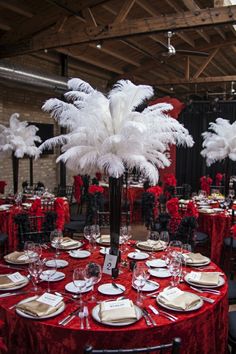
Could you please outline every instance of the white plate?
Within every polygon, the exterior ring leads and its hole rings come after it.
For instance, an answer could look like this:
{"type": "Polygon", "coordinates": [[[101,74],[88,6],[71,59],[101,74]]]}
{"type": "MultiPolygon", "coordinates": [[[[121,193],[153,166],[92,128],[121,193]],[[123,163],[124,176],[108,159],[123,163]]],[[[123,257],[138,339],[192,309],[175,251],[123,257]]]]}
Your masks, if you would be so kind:
{"type": "Polygon", "coordinates": [[[194,282],[191,282],[189,279],[189,275],[191,274],[187,274],[184,279],[187,283],[191,285],[196,287],[207,288],[216,288],[221,286],[224,285],[225,281],[223,277],[221,276],[219,276],[219,281],[218,285],[206,285],[198,284],[194,282]]]}
{"type": "MultiPolygon", "coordinates": [[[[58,248],[58,249],[66,251],[75,249],[80,248],[83,244],[82,242],[78,241],[77,244],[72,246],[68,247],[65,248],[61,246],[59,247],[58,248]]],[[[51,246],[54,248],[56,248],[55,244],[51,243],[51,246]]]]}
{"type": "Polygon", "coordinates": [[[122,294],[125,290],[125,286],[121,285],[122,284],[117,283],[117,285],[119,288],[114,287],[111,283],[105,283],[107,284],[103,284],[98,287],[98,291],[103,294],[108,295],[115,295],[122,294]]]}
{"type": "MultiPolygon", "coordinates": [[[[16,313],[21,316],[27,318],[39,320],[44,319],[51,318],[56,316],[63,312],[65,308],[65,303],[63,302],[60,308],[56,309],[58,310],[53,313],[48,315],[37,317],[39,316],[35,316],[25,313],[19,309],[16,308],[16,313]]],[[[23,300],[18,303],[25,303],[35,299],[36,298],[35,296],[23,300]]]]}
{"type": "Polygon", "coordinates": [[[151,251],[156,252],[158,252],[164,250],[165,247],[163,246],[155,250],[153,250],[150,248],[151,249],[146,249],[146,247],[141,244],[140,245],[138,241],[136,244],[136,247],[146,252],[153,252],[151,251]]]}
{"type": "Polygon", "coordinates": [[[48,281],[48,278],[46,274],[48,274],[45,272],[50,272],[54,273],[53,272],[52,270],[45,270],[47,271],[43,271],[40,276],[40,279],[44,281],[54,282],[59,281],[65,278],[65,274],[61,272],[57,272],[50,277],[48,281]]]}
{"type": "Polygon", "coordinates": [[[166,262],[164,260],[160,259],[154,259],[146,261],[147,266],[150,267],[155,267],[153,268],[162,267],[166,267],[166,262]]]}
{"type": "MultiPolygon", "coordinates": [[[[16,285],[12,287],[6,288],[6,286],[3,290],[3,288],[0,288],[0,291],[10,290],[14,290],[19,289],[24,287],[29,283],[29,279],[25,276],[22,276],[25,278],[25,282],[21,284],[16,285]]],[[[0,277],[3,276],[8,275],[6,274],[2,275],[0,275],[0,277]]]]}
{"type": "Polygon", "coordinates": [[[146,253],[142,252],[132,252],[128,254],[128,257],[132,259],[139,260],[143,260],[148,258],[150,256],[146,253]]]}
{"type": "Polygon", "coordinates": [[[67,261],[60,259],[55,259],[55,261],[54,260],[50,260],[45,263],[46,266],[49,267],[53,267],[55,266],[55,262],[56,262],[57,269],[58,268],[62,268],[68,266],[69,263],[67,261]]]}
{"type": "MultiPolygon", "coordinates": [[[[96,243],[97,243],[103,246],[110,246],[110,242],[109,241],[107,242],[102,242],[100,237],[96,239],[96,243]]],[[[121,238],[119,241],[119,244],[122,244],[121,238]]]]}
{"type": "Polygon", "coordinates": [[[106,255],[104,254],[109,254],[110,248],[111,247],[102,247],[100,250],[100,254],[106,255]]]}
{"type": "Polygon", "coordinates": [[[92,310],[91,316],[92,314],[93,319],[102,324],[106,325],[113,326],[117,327],[130,325],[136,322],[142,318],[142,311],[138,306],[134,305],[137,317],[137,319],[133,319],[129,321],[120,323],[106,322],[101,322],[99,314],[100,310],[100,305],[96,305],[92,310]]]}
{"type": "Polygon", "coordinates": [[[77,287],[76,288],[73,282],[71,282],[67,284],[66,283],[65,288],[66,290],[72,293],[85,293],[91,290],[92,290],[93,286],[86,287],[81,289],[81,291],[79,291],[77,287]]]}
{"type": "Polygon", "coordinates": [[[70,256],[74,258],[86,258],[90,256],[92,254],[89,251],[85,250],[71,250],[69,253],[70,256]]]}
{"type": "Polygon", "coordinates": [[[164,268],[157,268],[153,269],[150,269],[148,270],[151,275],[155,277],[164,278],[171,277],[171,275],[168,269],[164,268]]]}
{"type": "MultiPolygon", "coordinates": [[[[156,298],[157,303],[164,308],[174,311],[181,312],[188,312],[197,310],[203,306],[203,301],[199,296],[199,302],[197,303],[193,306],[192,307],[185,310],[179,309],[174,308],[164,304],[159,301],[159,298],[160,294],[158,294],[158,296],[156,298]]],[[[185,292],[191,294],[193,293],[187,292],[185,292]]],[[[196,296],[198,296],[197,294],[196,296]]]]}
{"type": "MultiPolygon", "coordinates": [[[[146,292],[153,291],[157,290],[160,286],[159,283],[158,283],[154,281],[150,281],[148,279],[145,285],[142,289],[142,291],[146,292]]],[[[136,289],[135,287],[132,288],[136,289]]]]}
{"type": "MultiPolygon", "coordinates": [[[[23,266],[21,265],[29,265],[27,264],[31,263],[31,261],[28,257],[28,261],[27,259],[23,261],[16,261],[5,258],[4,257],[5,262],[11,264],[23,266]]],[[[25,252],[22,252],[22,256],[24,253],[25,252]]]]}
{"type": "Polygon", "coordinates": [[[204,261],[206,262],[196,263],[186,262],[187,267],[188,266],[195,267],[205,266],[209,264],[210,264],[211,261],[208,257],[208,260],[204,261]]]}

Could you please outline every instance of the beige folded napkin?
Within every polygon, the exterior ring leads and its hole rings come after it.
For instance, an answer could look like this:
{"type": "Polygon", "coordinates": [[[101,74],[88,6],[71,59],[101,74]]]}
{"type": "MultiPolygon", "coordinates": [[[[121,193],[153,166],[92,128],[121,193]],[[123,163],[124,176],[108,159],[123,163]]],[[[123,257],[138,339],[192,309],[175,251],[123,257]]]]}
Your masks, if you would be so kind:
{"type": "Polygon", "coordinates": [[[220,274],[219,272],[190,272],[188,276],[188,280],[193,283],[201,285],[211,285],[216,286],[219,284],[219,280],[220,274]]]}
{"type": "Polygon", "coordinates": [[[15,282],[14,282],[6,275],[2,275],[4,276],[0,276],[0,288],[1,290],[15,287],[16,286],[26,283],[27,283],[27,280],[25,278],[19,281],[15,282]]]}
{"type": "Polygon", "coordinates": [[[100,304],[99,315],[101,322],[123,323],[137,319],[137,317],[134,305],[132,301],[128,299],[124,299],[126,300],[115,301],[103,302],[100,304]]]}
{"type": "Polygon", "coordinates": [[[72,239],[68,237],[64,237],[66,238],[63,238],[63,240],[60,245],[61,248],[65,248],[65,249],[70,247],[78,245],[78,241],[72,239]]]}
{"type": "Polygon", "coordinates": [[[54,313],[55,312],[62,306],[63,302],[60,302],[57,306],[53,306],[37,301],[37,299],[34,299],[25,303],[20,303],[15,307],[23,312],[36,317],[40,317],[49,315],[54,313]]]}
{"type": "Polygon", "coordinates": [[[137,246],[143,249],[144,250],[150,251],[155,250],[153,251],[163,250],[161,249],[165,248],[166,244],[164,241],[158,240],[157,241],[153,240],[148,240],[146,241],[139,242],[138,241],[137,246]]]}
{"type": "Polygon", "coordinates": [[[103,243],[110,243],[110,235],[101,235],[100,242],[103,243]]]}
{"type": "Polygon", "coordinates": [[[4,257],[5,260],[8,261],[21,264],[28,263],[29,263],[29,257],[24,254],[24,252],[20,252],[16,251],[14,252],[13,252],[5,256],[4,257]]]}
{"type": "Polygon", "coordinates": [[[158,301],[162,304],[172,308],[175,309],[183,310],[184,311],[189,310],[195,306],[195,305],[201,301],[201,299],[195,294],[187,292],[181,291],[180,289],[176,288],[170,288],[172,289],[165,290],[159,294],[158,299],[158,301]]]}
{"type": "Polygon", "coordinates": [[[185,253],[182,255],[186,262],[189,263],[193,264],[204,263],[208,261],[209,259],[201,254],[202,253],[195,253],[189,252],[191,253],[185,253]]]}

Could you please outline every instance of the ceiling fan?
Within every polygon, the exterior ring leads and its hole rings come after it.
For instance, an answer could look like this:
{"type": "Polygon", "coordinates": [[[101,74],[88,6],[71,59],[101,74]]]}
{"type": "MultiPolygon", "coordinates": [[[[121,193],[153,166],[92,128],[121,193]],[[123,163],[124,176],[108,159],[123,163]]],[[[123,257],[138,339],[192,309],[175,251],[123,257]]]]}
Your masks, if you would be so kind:
{"type": "Polygon", "coordinates": [[[188,56],[192,56],[192,55],[196,56],[200,56],[205,57],[209,56],[209,53],[205,52],[189,50],[181,49],[176,49],[171,43],[171,39],[174,34],[172,31],[168,31],[167,34],[167,44],[166,46],[163,42],[159,42],[167,51],[161,53],[163,57],[164,56],[167,57],[171,57],[177,54],[180,54],[188,56]]]}

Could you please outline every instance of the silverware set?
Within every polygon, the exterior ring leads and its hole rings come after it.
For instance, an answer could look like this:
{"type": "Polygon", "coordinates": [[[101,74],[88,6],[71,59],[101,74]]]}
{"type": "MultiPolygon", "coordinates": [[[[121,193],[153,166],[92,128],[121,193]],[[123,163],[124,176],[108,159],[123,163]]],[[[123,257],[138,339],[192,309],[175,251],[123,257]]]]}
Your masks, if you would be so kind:
{"type": "Polygon", "coordinates": [[[190,288],[200,293],[206,292],[212,294],[217,295],[221,295],[221,292],[219,290],[206,288],[198,288],[191,286],[190,287],[190,288]]]}
{"type": "Polygon", "coordinates": [[[156,315],[162,316],[168,319],[173,322],[174,322],[179,319],[178,318],[178,317],[175,316],[165,311],[161,310],[158,309],[151,305],[149,305],[150,310],[156,315]]]}

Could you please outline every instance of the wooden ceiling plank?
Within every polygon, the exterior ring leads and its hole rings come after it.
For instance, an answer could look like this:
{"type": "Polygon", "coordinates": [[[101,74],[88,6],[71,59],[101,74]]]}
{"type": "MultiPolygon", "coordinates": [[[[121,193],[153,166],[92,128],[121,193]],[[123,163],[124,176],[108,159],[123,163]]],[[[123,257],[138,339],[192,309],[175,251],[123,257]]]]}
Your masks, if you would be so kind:
{"type": "Polygon", "coordinates": [[[82,10],[82,13],[86,21],[86,24],[89,26],[95,26],[96,28],[97,24],[97,23],[91,9],[89,8],[87,8],[82,10]]]}
{"type": "Polygon", "coordinates": [[[123,5],[115,19],[113,23],[120,23],[124,21],[128,15],[136,0],[126,0],[123,5]]]}
{"type": "Polygon", "coordinates": [[[63,29],[69,17],[70,16],[65,16],[63,17],[56,23],[54,28],[56,32],[61,32],[63,29]]]}
{"type": "Polygon", "coordinates": [[[4,57],[26,53],[30,53],[47,48],[56,48],[65,46],[69,46],[81,43],[86,43],[103,39],[116,38],[120,38],[130,36],[137,34],[146,33],[161,32],[169,30],[187,29],[194,28],[198,26],[206,26],[227,23],[232,23],[236,21],[236,5],[214,9],[204,9],[193,12],[187,11],[181,14],[167,15],[164,17],[131,20],[116,24],[112,24],[104,26],[80,28],[76,34],[74,30],[64,31],[60,33],[56,33],[52,30],[47,32],[36,35],[32,38],[22,41],[21,43],[9,44],[0,47],[1,52],[0,57],[4,57]]]}
{"type": "Polygon", "coordinates": [[[225,41],[226,37],[224,33],[220,28],[216,27],[214,27],[215,31],[223,38],[221,39],[224,39],[225,41]]]}
{"type": "Polygon", "coordinates": [[[189,80],[190,76],[190,57],[188,56],[186,57],[185,70],[185,79],[188,80],[189,80]]]}
{"type": "Polygon", "coordinates": [[[0,0],[0,6],[11,11],[23,16],[27,17],[28,18],[32,18],[34,14],[30,11],[29,10],[23,3],[23,1],[19,2],[14,0],[0,0]]]}
{"type": "Polygon", "coordinates": [[[193,77],[194,79],[198,78],[208,65],[217,53],[220,50],[217,48],[215,49],[214,49],[212,53],[207,57],[203,63],[199,68],[196,73],[195,73],[193,77]]]}
{"type": "Polygon", "coordinates": [[[213,60],[211,61],[211,65],[217,69],[222,75],[227,75],[228,73],[224,70],[213,60]]]}
{"type": "MultiPolygon", "coordinates": [[[[182,78],[165,80],[158,82],[159,85],[163,85],[180,84],[196,84],[200,83],[205,84],[203,83],[209,84],[207,83],[225,82],[236,81],[236,75],[228,75],[224,76],[209,76],[205,77],[191,78],[188,80],[182,78]]],[[[154,80],[153,82],[149,82],[150,85],[155,85],[155,84],[154,80]]]]}
{"type": "Polygon", "coordinates": [[[4,31],[10,31],[12,29],[10,25],[8,24],[10,23],[8,23],[4,20],[0,18],[0,29],[4,31]]]}

